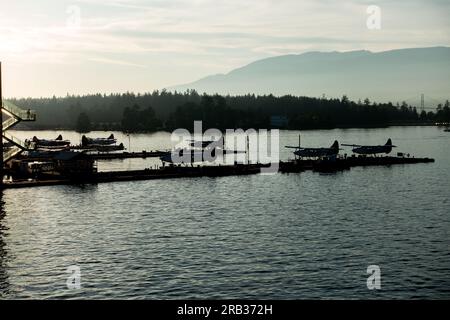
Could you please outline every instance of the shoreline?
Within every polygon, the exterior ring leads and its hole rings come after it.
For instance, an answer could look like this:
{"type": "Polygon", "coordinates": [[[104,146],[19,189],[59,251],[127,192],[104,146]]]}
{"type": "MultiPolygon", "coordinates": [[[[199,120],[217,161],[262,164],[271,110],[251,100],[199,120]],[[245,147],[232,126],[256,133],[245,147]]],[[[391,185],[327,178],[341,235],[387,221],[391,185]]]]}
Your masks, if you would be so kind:
{"type": "MultiPolygon", "coordinates": [[[[432,127],[443,128],[448,127],[444,124],[426,123],[420,123],[406,124],[396,123],[383,126],[338,126],[330,128],[316,127],[318,128],[274,128],[276,127],[268,128],[255,128],[258,129],[262,129],[271,130],[276,129],[286,131],[310,131],[317,130],[356,129],[384,129],[394,127],[432,127]]],[[[87,134],[90,132],[120,132],[124,134],[153,134],[159,132],[171,133],[170,129],[164,129],[153,131],[143,131],[129,132],[121,130],[110,128],[112,129],[94,129],[88,132],[79,132],[74,129],[70,128],[54,128],[50,127],[46,128],[16,128],[11,130],[16,131],[63,131],[77,132],[81,134],[87,134]]],[[[234,130],[239,128],[227,128],[234,130]]],[[[245,128],[244,130],[253,129],[251,128],[245,128]]]]}

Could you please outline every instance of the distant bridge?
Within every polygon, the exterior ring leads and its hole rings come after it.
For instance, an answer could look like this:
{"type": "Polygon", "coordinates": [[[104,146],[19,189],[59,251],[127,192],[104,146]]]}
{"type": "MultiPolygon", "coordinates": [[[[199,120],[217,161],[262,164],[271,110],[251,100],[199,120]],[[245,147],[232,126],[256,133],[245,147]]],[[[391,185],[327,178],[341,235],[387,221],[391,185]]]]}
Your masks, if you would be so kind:
{"type": "Polygon", "coordinates": [[[428,95],[422,94],[419,96],[414,96],[407,99],[405,99],[401,100],[407,103],[407,104],[412,106],[416,106],[418,112],[425,111],[436,111],[437,106],[440,104],[444,105],[446,99],[437,99],[430,96],[428,95]]]}

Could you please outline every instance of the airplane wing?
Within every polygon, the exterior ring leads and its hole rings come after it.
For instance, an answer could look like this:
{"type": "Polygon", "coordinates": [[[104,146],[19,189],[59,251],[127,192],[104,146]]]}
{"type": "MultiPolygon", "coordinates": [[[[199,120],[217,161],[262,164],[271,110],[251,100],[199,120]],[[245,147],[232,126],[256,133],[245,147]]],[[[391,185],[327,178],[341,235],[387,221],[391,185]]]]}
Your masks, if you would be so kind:
{"type": "Polygon", "coordinates": [[[341,146],[357,147],[362,147],[362,145],[350,144],[341,144],[341,146]]]}

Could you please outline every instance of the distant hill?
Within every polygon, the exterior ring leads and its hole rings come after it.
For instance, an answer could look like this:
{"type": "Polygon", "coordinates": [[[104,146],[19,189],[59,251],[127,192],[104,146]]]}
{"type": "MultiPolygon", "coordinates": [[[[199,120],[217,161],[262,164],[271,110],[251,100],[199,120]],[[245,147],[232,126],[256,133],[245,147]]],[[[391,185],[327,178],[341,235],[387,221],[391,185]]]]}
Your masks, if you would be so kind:
{"type": "Polygon", "coordinates": [[[341,97],[344,93],[354,100],[363,99],[367,97],[372,100],[383,102],[391,101],[398,102],[405,100],[409,103],[418,103],[420,99],[420,93],[425,93],[427,103],[432,99],[439,101],[450,98],[450,47],[431,47],[423,48],[402,49],[380,52],[361,51],[339,52],[309,52],[304,54],[279,56],[265,59],[254,62],[225,74],[212,75],[189,84],[176,86],[168,89],[177,90],[196,89],[199,93],[242,94],[249,93],[283,95],[288,94],[317,97],[324,95],[328,97],[341,97]]]}

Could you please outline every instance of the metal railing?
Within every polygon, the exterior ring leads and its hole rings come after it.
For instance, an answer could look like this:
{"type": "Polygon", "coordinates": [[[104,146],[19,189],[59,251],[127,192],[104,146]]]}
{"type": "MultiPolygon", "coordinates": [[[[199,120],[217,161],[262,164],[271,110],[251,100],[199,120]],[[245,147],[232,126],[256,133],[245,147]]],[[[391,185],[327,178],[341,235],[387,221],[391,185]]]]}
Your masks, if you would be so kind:
{"type": "Polygon", "coordinates": [[[35,121],[36,119],[36,114],[34,110],[24,110],[18,107],[14,104],[8,101],[3,100],[3,108],[10,113],[21,120],[22,121],[35,121]]]}
{"type": "Polygon", "coordinates": [[[4,121],[3,121],[2,125],[2,129],[5,130],[7,130],[14,126],[16,124],[20,122],[21,121],[16,118],[11,116],[11,117],[4,121]]]}
{"type": "Polygon", "coordinates": [[[35,111],[28,109],[29,110],[24,110],[20,108],[11,102],[3,100],[2,102],[0,99],[1,107],[2,107],[1,111],[7,114],[9,118],[2,122],[2,135],[1,140],[3,138],[13,144],[16,147],[7,148],[2,149],[3,155],[3,162],[8,161],[18,154],[19,154],[23,151],[35,149],[35,143],[31,141],[27,140],[23,141],[11,135],[6,131],[21,121],[36,121],[36,115],[35,111]]]}
{"type": "Polygon", "coordinates": [[[21,149],[16,147],[12,147],[7,150],[8,151],[3,151],[3,161],[6,162],[13,158],[18,154],[24,151],[24,150],[21,149]]]}
{"type": "Polygon", "coordinates": [[[23,141],[22,140],[15,137],[6,132],[3,132],[3,138],[4,138],[15,145],[23,150],[34,150],[36,145],[34,142],[29,140],[23,141]]]}

